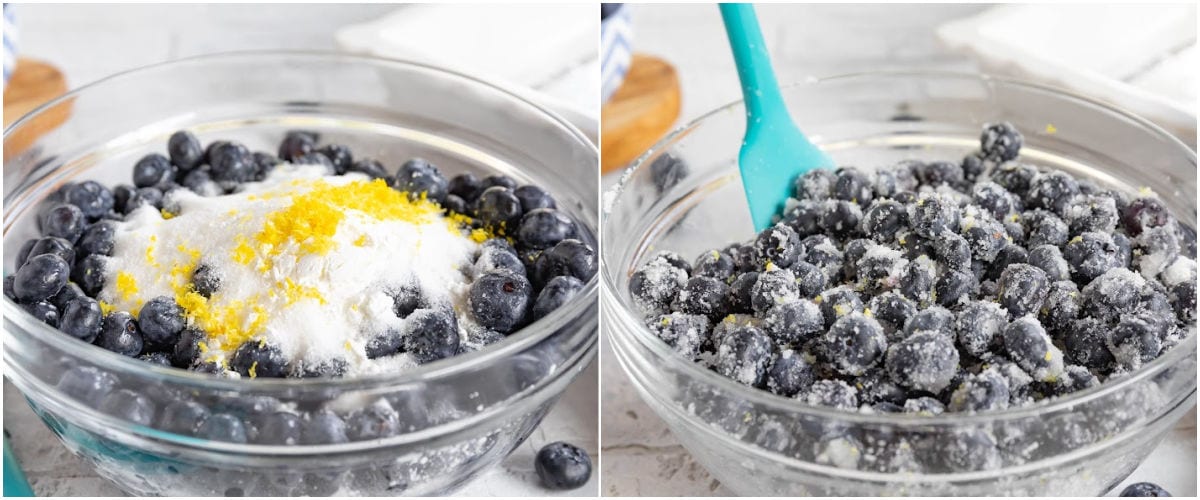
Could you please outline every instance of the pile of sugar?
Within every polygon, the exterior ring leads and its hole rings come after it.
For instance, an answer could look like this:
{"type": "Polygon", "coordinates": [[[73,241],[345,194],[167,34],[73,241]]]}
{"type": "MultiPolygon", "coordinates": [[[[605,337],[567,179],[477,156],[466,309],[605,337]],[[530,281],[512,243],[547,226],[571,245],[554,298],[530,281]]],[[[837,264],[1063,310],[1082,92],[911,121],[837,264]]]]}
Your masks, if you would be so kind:
{"type": "Polygon", "coordinates": [[[99,295],[104,308],[137,312],[146,301],[158,296],[174,297],[188,313],[188,323],[202,328],[209,336],[203,348],[205,361],[226,362],[238,344],[254,337],[278,345],[289,362],[317,363],[339,357],[347,362],[347,375],[400,370],[417,364],[408,354],[368,360],[363,350],[370,339],[386,330],[404,331],[404,320],[394,315],[391,291],[405,285],[418,287],[427,303],[452,305],[459,320],[460,336],[465,340],[471,328],[477,328],[467,312],[468,273],[479,243],[444,215],[436,205],[423,200],[409,202],[405,195],[357,173],[329,177],[322,166],[280,165],[262,182],[245,184],[238,193],[205,198],[183,189],[173,193],[170,200],[178,206],[179,215],[144,206],[116,224],[114,251],[105,266],[106,285],[99,295]],[[188,287],[195,267],[202,264],[214,268],[221,279],[220,288],[207,301],[188,287]]]}

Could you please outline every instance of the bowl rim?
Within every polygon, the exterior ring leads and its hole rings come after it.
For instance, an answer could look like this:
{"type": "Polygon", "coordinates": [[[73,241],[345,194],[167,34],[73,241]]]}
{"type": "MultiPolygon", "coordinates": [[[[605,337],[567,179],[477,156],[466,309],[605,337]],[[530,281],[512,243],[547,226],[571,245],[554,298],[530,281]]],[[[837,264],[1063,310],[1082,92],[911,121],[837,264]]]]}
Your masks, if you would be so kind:
{"type": "MultiPolygon", "coordinates": [[[[343,378],[228,379],[171,367],[158,366],[83,343],[36,319],[6,295],[0,307],[3,316],[36,339],[77,358],[93,360],[96,366],[156,378],[159,382],[176,383],[213,390],[265,392],[303,389],[310,390],[332,389],[362,390],[427,381],[452,376],[521,352],[553,335],[571,322],[596,310],[599,285],[598,271],[575,297],[548,315],[532,322],[493,346],[473,352],[459,354],[398,373],[382,373],[343,378]]],[[[441,77],[480,86],[546,118],[567,132],[568,136],[599,159],[598,147],[571,123],[545,107],[509,88],[463,72],[411,60],[327,51],[299,50],[248,50],[212,53],[175,59],[121,71],[78,87],[32,110],[5,129],[3,136],[6,142],[12,133],[47,110],[103,85],[118,85],[125,79],[138,78],[144,74],[213,61],[222,62],[285,58],[313,61],[337,61],[376,66],[392,66],[425,71],[441,77]]],[[[17,219],[5,215],[4,226],[6,230],[17,219]]],[[[598,240],[599,228],[592,228],[592,236],[598,240]]],[[[5,196],[5,205],[18,193],[5,196]]],[[[5,331],[6,343],[11,341],[5,331]]]]}
{"type": "MultiPolygon", "coordinates": [[[[1169,351],[1126,376],[1079,391],[1016,408],[979,412],[947,412],[936,415],[868,413],[810,404],[802,400],[784,397],[765,390],[749,387],[718,374],[680,356],[651,332],[620,297],[611,271],[621,272],[620,267],[608,262],[606,253],[602,252],[600,258],[604,282],[601,293],[602,306],[613,313],[619,321],[638,325],[631,329],[633,340],[670,364],[672,368],[719,390],[774,409],[861,424],[889,425],[901,428],[993,423],[997,421],[1035,417],[1094,401],[1156,375],[1184,358],[1195,357],[1198,331],[1193,324],[1190,334],[1169,351]]],[[[1183,151],[1194,167],[1197,153],[1180,140],[1153,123],[1122,108],[1054,86],[981,73],[911,70],[854,72],[823,77],[812,77],[783,86],[784,91],[830,83],[869,79],[889,79],[936,78],[978,82],[989,85],[1011,86],[1040,92],[1089,105],[1131,121],[1183,151]]],[[[743,105],[744,99],[737,99],[702,114],[670,132],[643,153],[621,173],[618,183],[607,192],[602,209],[601,232],[607,226],[612,208],[620,202],[634,173],[676,140],[713,117],[743,105]]],[[[622,328],[605,325],[606,332],[616,332],[622,328]]],[[[1196,393],[1196,384],[1193,379],[1190,394],[1196,393]]]]}

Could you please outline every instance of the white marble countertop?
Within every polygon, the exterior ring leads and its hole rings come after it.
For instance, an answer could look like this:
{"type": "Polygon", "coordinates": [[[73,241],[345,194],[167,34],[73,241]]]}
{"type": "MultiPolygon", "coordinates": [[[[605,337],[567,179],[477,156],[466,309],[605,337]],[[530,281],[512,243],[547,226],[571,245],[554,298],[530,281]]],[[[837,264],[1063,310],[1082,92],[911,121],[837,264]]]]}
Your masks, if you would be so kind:
{"type": "MultiPolygon", "coordinates": [[[[288,5],[285,13],[279,5],[223,4],[53,5],[17,4],[21,55],[49,61],[64,71],[71,89],[122,70],[194,55],[237,50],[337,50],[333,34],[341,26],[372,20],[399,7],[385,4],[288,5]]],[[[597,413],[598,363],[592,363],[569,388],[533,435],[500,465],[458,491],[461,496],[596,496],[599,482],[597,473],[586,486],[567,492],[551,492],[538,485],[532,459],[540,447],[554,441],[568,441],[585,449],[598,464],[598,424],[597,413]]],[[[12,446],[38,496],[121,496],[118,489],[96,475],[63,447],[44,424],[33,414],[19,393],[6,379],[4,386],[4,428],[12,433],[12,446]]],[[[586,110],[583,102],[598,94],[599,82],[581,78],[582,72],[573,71],[539,85],[538,90],[586,110]]]]}
{"type": "MultiPolygon", "coordinates": [[[[914,68],[968,71],[978,70],[976,63],[939,46],[932,29],[945,21],[973,14],[987,6],[971,5],[758,5],[760,21],[781,82],[797,81],[812,75],[820,76],[867,70],[914,68]]],[[[602,341],[602,491],[605,496],[725,496],[733,494],[706,471],[673,436],[663,421],[640,399],[606,342],[602,341]]],[[[736,75],[716,6],[701,5],[633,5],[634,50],[659,55],[677,67],[683,92],[681,124],[709,110],[740,98],[736,75]]],[[[1148,481],[1159,483],[1177,496],[1196,496],[1196,417],[1194,408],[1127,482],[1148,481]]],[[[616,176],[608,175],[601,181],[605,188],[615,182],[616,176]]]]}

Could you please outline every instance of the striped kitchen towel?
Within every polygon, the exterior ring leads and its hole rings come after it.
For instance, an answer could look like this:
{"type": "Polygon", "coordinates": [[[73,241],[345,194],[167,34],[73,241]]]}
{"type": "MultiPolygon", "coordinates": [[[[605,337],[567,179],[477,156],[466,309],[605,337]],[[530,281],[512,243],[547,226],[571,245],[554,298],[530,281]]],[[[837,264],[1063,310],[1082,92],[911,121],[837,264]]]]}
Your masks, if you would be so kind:
{"type": "Polygon", "coordinates": [[[17,58],[17,39],[16,20],[13,6],[6,3],[3,6],[3,82],[6,85],[15,67],[17,58]]]}
{"type": "Polygon", "coordinates": [[[602,9],[601,38],[601,56],[602,98],[606,101],[620,86],[628,70],[632,56],[632,28],[630,10],[629,5],[617,4],[603,4],[602,9]]]}

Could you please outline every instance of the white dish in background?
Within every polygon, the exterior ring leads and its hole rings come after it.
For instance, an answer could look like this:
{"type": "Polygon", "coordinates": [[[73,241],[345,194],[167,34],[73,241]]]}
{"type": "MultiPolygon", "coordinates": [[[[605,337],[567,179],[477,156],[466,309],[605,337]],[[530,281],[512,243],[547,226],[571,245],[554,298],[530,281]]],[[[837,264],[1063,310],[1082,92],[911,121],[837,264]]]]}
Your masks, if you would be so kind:
{"type": "Polygon", "coordinates": [[[1103,100],[1147,118],[1190,142],[1196,135],[1198,70],[1200,66],[1200,51],[1197,47],[1197,7],[1193,4],[1123,4],[1117,5],[1041,4],[1037,5],[1008,5],[994,8],[977,15],[943,24],[937,31],[939,39],[951,48],[977,57],[986,71],[1017,75],[1058,85],[1088,96],[1103,100]]]}

